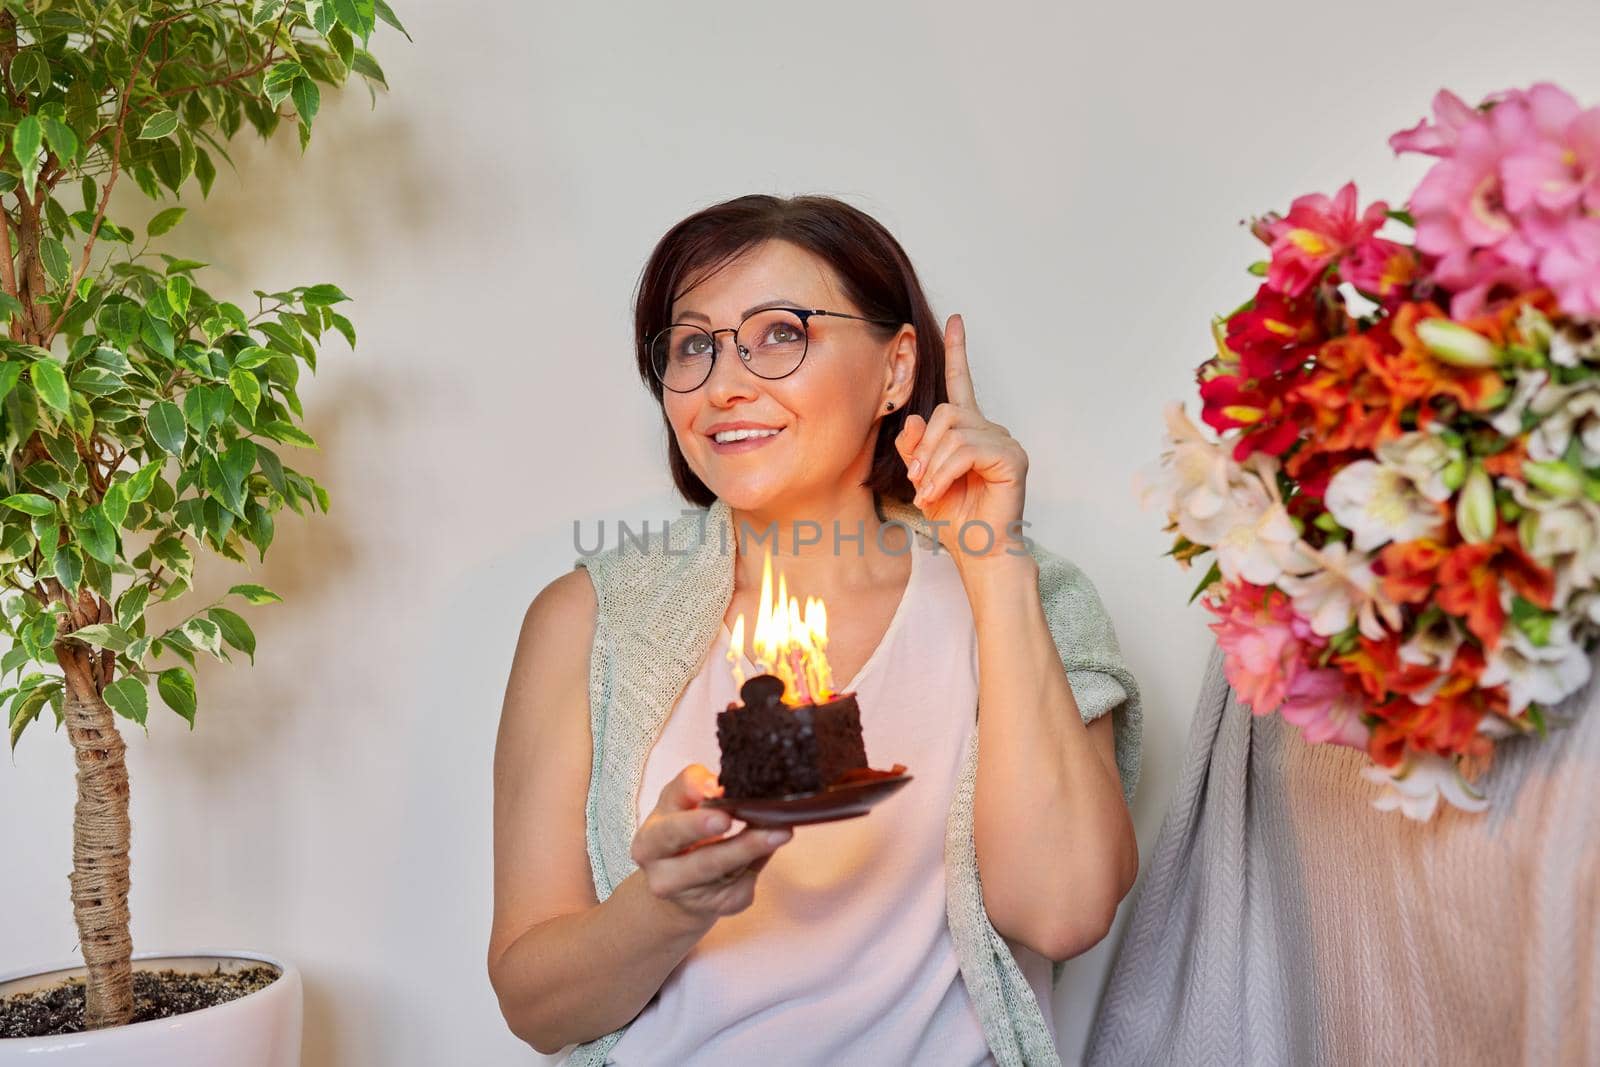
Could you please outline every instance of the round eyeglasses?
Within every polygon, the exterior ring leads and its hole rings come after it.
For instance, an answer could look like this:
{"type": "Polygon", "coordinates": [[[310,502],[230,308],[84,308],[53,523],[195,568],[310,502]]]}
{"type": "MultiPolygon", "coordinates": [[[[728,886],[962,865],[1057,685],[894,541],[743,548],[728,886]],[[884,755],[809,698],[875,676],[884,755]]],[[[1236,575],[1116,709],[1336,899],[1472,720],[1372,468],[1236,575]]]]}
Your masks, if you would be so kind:
{"type": "Polygon", "coordinates": [[[809,346],[807,322],[812,316],[826,316],[886,325],[900,325],[899,321],[872,318],[829,310],[780,307],[755,310],[746,316],[737,327],[712,330],[689,324],[671,324],[647,340],[652,370],[664,387],[674,392],[692,392],[709,379],[718,350],[716,334],[732,332],[735,348],[744,366],[762,379],[777,380],[793,373],[801,365],[809,346]]]}

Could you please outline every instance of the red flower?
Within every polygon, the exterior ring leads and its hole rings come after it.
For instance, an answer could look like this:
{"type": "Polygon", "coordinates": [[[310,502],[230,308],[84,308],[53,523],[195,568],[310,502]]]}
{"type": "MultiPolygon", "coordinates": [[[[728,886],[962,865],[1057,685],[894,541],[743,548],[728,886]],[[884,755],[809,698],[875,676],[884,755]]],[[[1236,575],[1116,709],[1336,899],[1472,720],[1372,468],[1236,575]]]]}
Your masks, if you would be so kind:
{"type": "Polygon", "coordinates": [[[1492,541],[1478,544],[1461,544],[1452,549],[1438,569],[1439,588],[1436,601],[1444,610],[1464,619],[1468,628],[1490,652],[1497,647],[1505,622],[1500,596],[1500,582],[1502,578],[1515,592],[1547,611],[1553,604],[1554,574],[1526,554],[1514,527],[1501,523],[1492,541]]]}
{"type": "Polygon", "coordinates": [[[1224,374],[1200,382],[1200,391],[1203,403],[1202,419],[1220,433],[1235,429],[1244,430],[1234,448],[1234,458],[1241,462],[1257,450],[1280,456],[1293,445],[1299,434],[1297,422],[1287,416],[1284,394],[1287,386],[1281,379],[1270,379],[1252,386],[1236,375],[1224,374]]]}
{"type": "Polygon", "coordinates": [[[1265,284],[1259,287],[1251,307],[1235,314],[1227,320],[1227,347],[1238,355],[1244,378],[1266,379],[1280,374],[1299,370],[1315,352],[1315,346],[1321,339],[1313,300],[1288,297],[1265,284]]]}

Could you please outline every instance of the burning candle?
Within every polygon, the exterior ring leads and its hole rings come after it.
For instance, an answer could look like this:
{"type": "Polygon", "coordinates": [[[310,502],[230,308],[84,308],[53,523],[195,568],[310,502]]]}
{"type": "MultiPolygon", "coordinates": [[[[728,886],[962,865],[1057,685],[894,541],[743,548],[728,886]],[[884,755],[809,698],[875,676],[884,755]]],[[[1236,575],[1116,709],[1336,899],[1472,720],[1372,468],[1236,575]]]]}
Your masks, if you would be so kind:
{"type": "MultiPolygon", "coordinates": [[[[773,591],[771,547],[765,550],[762,581],[750,661],[763,672],[777,677],[784,684],[783,701],[788,704],[825,703],[832,698],[831,672],[825,655],[827,616],[822,598],[807,596],[803,612],[799,600],[788,595],[786,580],[780,570],[776,595],[773,591]]],[[[745,681],[739,659],[744,655],[744,617],[741,612],[732,628],[728,656],[736,684],[742,686],[745,681]]]]}

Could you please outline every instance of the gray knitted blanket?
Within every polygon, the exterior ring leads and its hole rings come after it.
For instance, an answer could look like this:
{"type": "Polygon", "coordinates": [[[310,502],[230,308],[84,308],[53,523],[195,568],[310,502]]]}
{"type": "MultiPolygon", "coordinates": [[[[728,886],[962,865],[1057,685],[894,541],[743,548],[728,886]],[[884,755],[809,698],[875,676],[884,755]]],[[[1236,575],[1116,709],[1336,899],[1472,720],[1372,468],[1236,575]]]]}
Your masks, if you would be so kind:
{"type": "Polygon", "coordinates": [[[1600,660],[1589,685],[1550,712],[1551,736],[1502,742],[1483,785],[1492,806],[1476,816],[1442,804],[1430,824],[1369,806],[1379,788],[1359,777],[1363,754],[1335,745],[1308,745],[1278,715],[1257,719],[1236,702],[1214,645],[1172,806],[1153,848],[1088,1044],[1090,1064],[1600,1064],[1600,714],[1588,713],[1600,660]]]}

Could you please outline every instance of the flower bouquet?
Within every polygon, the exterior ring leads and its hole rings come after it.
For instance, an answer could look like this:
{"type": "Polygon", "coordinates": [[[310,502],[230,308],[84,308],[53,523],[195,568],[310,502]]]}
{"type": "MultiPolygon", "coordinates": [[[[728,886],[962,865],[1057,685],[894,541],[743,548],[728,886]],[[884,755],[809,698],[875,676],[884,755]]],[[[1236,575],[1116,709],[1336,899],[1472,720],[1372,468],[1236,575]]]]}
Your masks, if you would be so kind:
{"type": "Polygon", "coordinates": [[[1372,760],[1362,773],[1386,787],[1375,806],[1431,819],[1440,799],[1479,812],[1487,802],[1475,785],[1501,738],[1546,732],[1548,709],[1588,681],[1590,646],[1600,631],[1600,108],[1584,109],[1560,87],[1543,83],[1492,95],[1474,108],[1446,90],[1433,101],[1434,117],[1389,138],[1392,149],[1437,157],[1402,211],[1378,201],[1361,210],[1354,185],[1293,200],[1289,212],[1251,219],[1251,232],[1271,249],[1250,271],[1263,280],[1249,302],[1212,323],[1216,353],[1196,371],[1206,435],[1176,403],[1168,406],[1166,447],[1144,494],[1165,504],[1179,562],[1214,554],[1195,594],[1212,613],[1229,683],[1254,714],[1280,713],[1310,740],[1362,748],[1372,760]]]}

